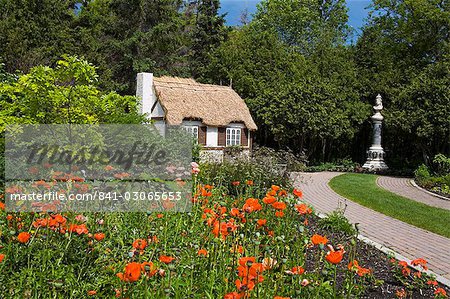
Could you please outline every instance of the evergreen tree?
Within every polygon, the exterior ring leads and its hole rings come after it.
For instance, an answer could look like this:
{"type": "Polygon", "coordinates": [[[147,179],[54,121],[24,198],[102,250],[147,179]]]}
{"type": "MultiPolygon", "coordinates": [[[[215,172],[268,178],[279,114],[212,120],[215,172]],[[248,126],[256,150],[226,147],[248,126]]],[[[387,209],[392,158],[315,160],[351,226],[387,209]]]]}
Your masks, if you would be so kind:
{"type": "Polygon", "coordinates": [[[191,65],[193,76],[202,78],[206,67],[209,63],[209,58],[211,51],[218,47],[225,38],[227,33],[225,25],[224,15],[219,15],[220,4],[219,0],[197,0],[196,5],[197,8],[196,13],[195,28],[193,36],[192,55],[191,65]]]}

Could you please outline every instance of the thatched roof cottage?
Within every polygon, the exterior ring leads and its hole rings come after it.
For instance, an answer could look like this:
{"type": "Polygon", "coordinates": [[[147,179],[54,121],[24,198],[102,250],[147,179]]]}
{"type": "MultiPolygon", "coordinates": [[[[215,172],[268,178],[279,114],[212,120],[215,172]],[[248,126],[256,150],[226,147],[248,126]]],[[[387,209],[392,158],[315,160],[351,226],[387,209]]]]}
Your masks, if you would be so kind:
{"type": "Polygon", "coordinates": [[[257,128],[248,108],[244,101],[231,87],[198,83],[194,80],[189,78],[167,77],[154,77],[152,73],[138,73],[137,78],[137,90],[136,95],[142,99],[142,112],[148,114],[158,129],[163,132],[167,125],[180,125],[191,134],[203,146],[201,155],[205,158],[216,160],[223,160],[224,149],[230,146],[240,146],[244,152],[249,153],[252,147],[253,133],[257,128]]]}

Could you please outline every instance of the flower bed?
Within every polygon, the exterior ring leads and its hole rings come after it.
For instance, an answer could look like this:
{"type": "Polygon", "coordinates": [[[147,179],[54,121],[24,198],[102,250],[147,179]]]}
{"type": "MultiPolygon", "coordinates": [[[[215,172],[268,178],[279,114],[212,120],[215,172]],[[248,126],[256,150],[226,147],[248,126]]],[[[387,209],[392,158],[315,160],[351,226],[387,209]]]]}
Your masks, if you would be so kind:
{"type": "MultiPolygon", "coordinates": [[[[197,185],[192,212],[176,214],[164,213],[89,213],[84,215],[35,213],[9,214],[1,211],[0,292],[6,298],[54,297],[75,298],[95,297],[102,298],[160,298],[168,296],[178,298],[328,298],[352,297],[365,298],[403,298],[412,297],[445,298],[448,291],[422,272],[413,270],[405,263],[393,260],[372,247],[358,241],[355,236],[334,231],[332,225],[323,230],[311,208],[301,201],[301,191],[289,192],[273,184],[259,199],[252,196],[261,192],[250,179],[242,182],[228,182],[228,186],[197,185]],[[223,192],[232,188],[236,195],[230,196],[223,192]]],[[[426,270],[426,261],[419,259],[413,262],[426,270]]]]}

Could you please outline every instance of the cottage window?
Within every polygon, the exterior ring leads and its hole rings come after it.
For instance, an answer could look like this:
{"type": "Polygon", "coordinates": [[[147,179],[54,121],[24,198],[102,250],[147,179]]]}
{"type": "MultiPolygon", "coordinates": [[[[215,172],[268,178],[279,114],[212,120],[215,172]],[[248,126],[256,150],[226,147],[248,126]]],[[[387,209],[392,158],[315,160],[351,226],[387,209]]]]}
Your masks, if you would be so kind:
{"type": "Polygon", "coordinates": [[[241,144],[241,129],[239,128],[227,128],[226,131],[226,146],[230,146],[239,145],[241,144]]]}
{"type": "Polygon", "coordinates": [[[198,126],[183,126],[183,128],[187,133],[192,135],[193,138],[196,143],[198,142],[198,133],[199,131],[198,126]]]}

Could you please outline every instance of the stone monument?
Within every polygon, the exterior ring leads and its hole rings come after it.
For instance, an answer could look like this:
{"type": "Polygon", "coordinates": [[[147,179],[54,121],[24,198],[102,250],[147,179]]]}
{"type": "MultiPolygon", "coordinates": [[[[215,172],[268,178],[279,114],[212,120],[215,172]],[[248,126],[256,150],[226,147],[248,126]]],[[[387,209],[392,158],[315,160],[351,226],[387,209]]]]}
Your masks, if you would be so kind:
{"type": "Polygon", "coordinates": [[[372,145],[367,152],[367,160],[363,167],[365,169],[371,171],[381,171],[389,169],[384,161],[385,153],[381,145],[381,140],[382,122],[384,118],[380,112],[383,108],[381,95],[378,94],[376,98],[376,103],[373,107],[375,114],[371,118],[373,124],[373,128],[372,145]]]}

